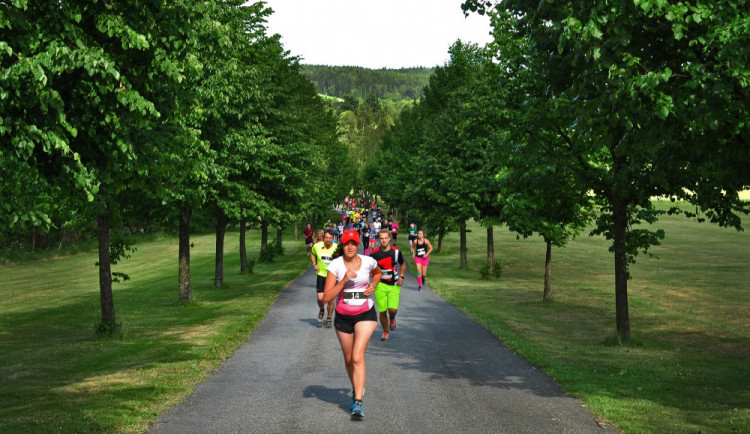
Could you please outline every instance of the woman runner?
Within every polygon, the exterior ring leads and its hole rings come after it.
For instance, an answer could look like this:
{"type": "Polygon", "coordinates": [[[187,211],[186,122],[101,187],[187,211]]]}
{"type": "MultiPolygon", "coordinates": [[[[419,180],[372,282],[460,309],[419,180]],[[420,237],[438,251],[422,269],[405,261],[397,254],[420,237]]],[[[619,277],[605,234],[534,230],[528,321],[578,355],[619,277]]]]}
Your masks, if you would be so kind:
{"type": "Polygon", "coordinates": [[[334,325],[343,353],[346,369],[353,388],[353,394],[350,406],[351,414],[356,417],[364,417],[362,397],[364,392],[366,375],[365,353],[372,334],[377,327],[377,314],[372,295],[382,276],[382,272],[374,258],[357,254],[360,241],[359,235],[353,230],[347,230],[342,234],[343,256],[332,260],[327,269],[328,273],[323,298],[326,303],[337,297],[334,325]]]}
{"type": "Polygon", "coordinates": [[[422,285],[425,281],[427,268],[429,264],[429,255],[433,249],[431,243],[424,236],[424,231],[420,229],[417,233],[417,238],[412,246],[411,251],[414,258],[418,273],[417,277],[418,285],[418,290],[421,291],[422,285]]]}

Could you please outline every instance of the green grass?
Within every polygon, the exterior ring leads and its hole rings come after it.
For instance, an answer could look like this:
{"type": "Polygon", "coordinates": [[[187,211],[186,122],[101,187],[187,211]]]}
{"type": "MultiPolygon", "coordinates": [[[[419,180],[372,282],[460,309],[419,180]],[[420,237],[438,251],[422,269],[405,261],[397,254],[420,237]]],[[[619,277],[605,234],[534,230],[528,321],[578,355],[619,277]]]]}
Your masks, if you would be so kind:
{"type": "MultiPolygon", "coordinates": [[[[479,281],[479,269],[486,261],[485,230],[474,223],[468,238],[470,269],[458,270],[458,233],[445,238],[444,253],[433,255],[429,269],[429,284],[447,300],[478,321],[506,343],[559,382],[568,393],[581,399],[598,417],[628,433],[717,433],[750,432],[750,234],[678,217],[664,216],[656,226],[665,229],[667,235],[661,246],[651,250],[659,259],[640,255],[632,270],[628,290],[632,340],[624,346],[616,343],[613,262],[606,239],[583,235],[562,249],[553,249],[552,280],[553,302],[542,303],[545,245],[540,237],[517,240],[515,234],[500,228],[495,228],[496,256],[503,261],[504,273],[500,281],[479,281]]],[[[438,238],[428,236],[435,245],[438,238]]]]}
{"type": "MultiPolygon", "coordinates": [[[[118,323],[123,324],[122,338],[98,339],[92,330],[100,318],[98,275],[95,267],[96,253],[87,253],[57,259],[23,263],[0,268],[0,432],[143,432],[159,415],[178,402],[247,339],[263,317],[281,289],[307,266],[303,240],[295,241],[289,233],[284,246],[286,253],[271,264],[257,264],[253,275],[239,274],[238,233],[229,233],[226,238],[225,283],[222,288],[213,288],[214,235],[193,236],[191,255],[191,278],[194,301],[185,305],[177,303],[177,241],[174,237],[138,243],[136,254],[112,268],[130,275],[132,280],[114,285],[114,300],[118,323]]],[[[259,256],[259,233],[249,231],[247,240],[250,258],[259,256]]]]}

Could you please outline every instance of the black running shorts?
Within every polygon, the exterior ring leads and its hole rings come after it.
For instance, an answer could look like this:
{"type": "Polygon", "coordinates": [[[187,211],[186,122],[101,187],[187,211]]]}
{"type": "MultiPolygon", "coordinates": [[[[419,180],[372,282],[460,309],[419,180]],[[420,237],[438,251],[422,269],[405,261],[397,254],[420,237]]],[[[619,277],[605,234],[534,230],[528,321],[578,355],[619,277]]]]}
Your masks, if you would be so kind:
{"type": "Polygon", "coordinates": [[[316,275],[317,277],[316,285],[317,293],[323,293],[325,288],[325,284],[328,276],[324,276],[316,275]]]}
{"type": "Polygon", "coordinates": [[[361,321],[372,321],[377,322],[377,314],[375,304],[368,312],[357,315],[346,315],[336,312],[334,323],[336,330],[349,334],[354,333],[354,325],[361,321]]]}

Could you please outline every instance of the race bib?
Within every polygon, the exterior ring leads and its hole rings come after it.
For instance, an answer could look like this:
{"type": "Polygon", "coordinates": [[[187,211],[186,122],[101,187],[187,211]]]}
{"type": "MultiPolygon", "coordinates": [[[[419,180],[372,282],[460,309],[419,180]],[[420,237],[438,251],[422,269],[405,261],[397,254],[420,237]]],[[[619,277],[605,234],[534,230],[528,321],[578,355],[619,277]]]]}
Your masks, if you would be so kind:
{"type": "Polygon", "coordinates": [[[333,259],[332,256],[321,256],[321,261],[324,263],[329,264],[331,263],[333,259]]]}
{"type": "Polygon", "coordinates": [[[382,275],[381,280],[391,280],[393,277],[393,271],[391,270],[382,270],[382,275]]]}
{"type": "Polygon", "coordinates": [[[426,253],[426,249],[422,248],[418,248],[417,250],[417,254],[418,256],[422,256],[426,253]]]}
{"type": "Polygon", "coordinates": [[[343,302],[348,305],[361,306],[367,302],[367,296],[364,295],[364,290],[361,291],[357,290],[345,290],[343,294],[343,302]]]}

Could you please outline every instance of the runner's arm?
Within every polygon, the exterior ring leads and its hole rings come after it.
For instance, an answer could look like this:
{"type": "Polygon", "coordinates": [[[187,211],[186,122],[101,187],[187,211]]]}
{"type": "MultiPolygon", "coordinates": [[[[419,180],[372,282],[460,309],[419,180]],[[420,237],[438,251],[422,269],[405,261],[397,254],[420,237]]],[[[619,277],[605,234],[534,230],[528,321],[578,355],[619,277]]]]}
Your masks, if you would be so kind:
{"type": "Polygon", "coordinates": [[[324,285],[323,302],[326,303],[331,302],[343,289],[344,285],[349,279],[345,274],[344,278],[339,282],[336,281],[337,278],[335,274],[328,270],[325,286],[324,285]]]}
{"type": "Polygon", "coordinates": [[[399,279],[401,282],[401,284],[397,283],[398,286],[402,286],[403,282],[405,278],[404,276],[407,262],[404,259],[403,254],[399,254],[398,265],[399,263],[399,279]]]}
{"type": "Polygon", "coordinates": [[[374,293],[376,287],[380,281],[382,276],[382,270],[377,265],[370,273],[371,278],[372,276],[372,281],[368,287],[367,291],[364,291],[364,295],[368,296],[374,293]]]}
{"type": "Polygon", "coordinates": [[[429,249],[426,253],[425,256],[426,257],[430,256],[429,255],[433,250],[432,243],[431,245],[430,241],[425,238],[424,240],[427,245],[428,245],[429,249]]]}

